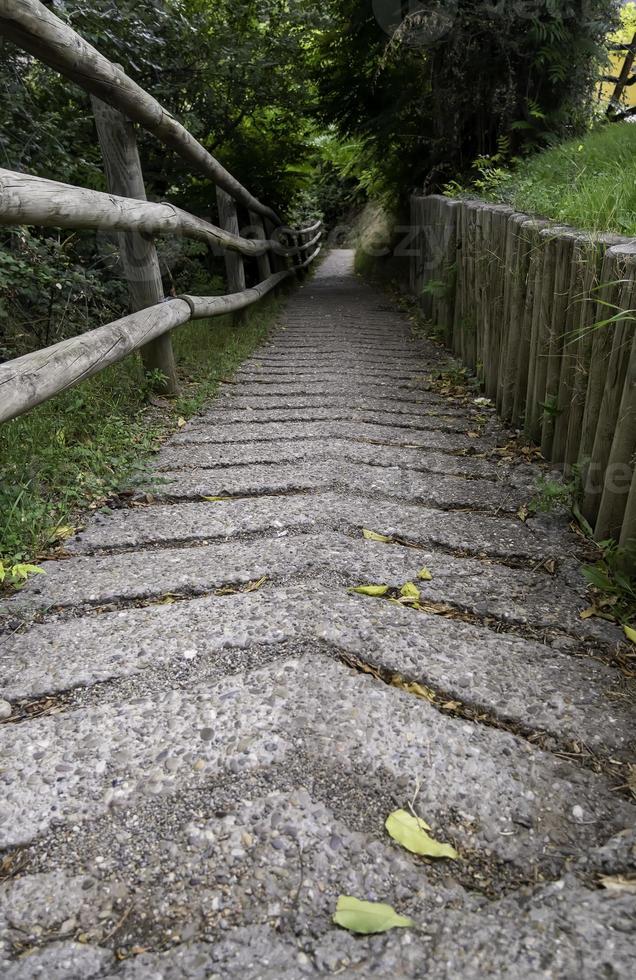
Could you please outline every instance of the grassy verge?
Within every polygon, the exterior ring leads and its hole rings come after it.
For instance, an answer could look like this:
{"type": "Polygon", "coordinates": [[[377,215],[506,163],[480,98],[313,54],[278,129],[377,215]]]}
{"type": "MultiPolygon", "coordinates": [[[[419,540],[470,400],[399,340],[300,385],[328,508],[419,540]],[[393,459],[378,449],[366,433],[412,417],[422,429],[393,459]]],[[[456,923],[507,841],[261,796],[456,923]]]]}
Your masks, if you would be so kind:
{"type": "Polygon", "coordinates": [[[220,380],[230,374],[266,336],[281,308],[281,298],[269,298],[248,311],[244,324],[234,328],[229,317],[191,323],[174,332],[173,340],[183,394],[173,402],[152,398],[138,359],[135,355],[53,399],[24,416],[0,426],[0,558],[7,565],[36,560],[70,534],[83,508],[96,508],[109,497],[147,479],[152,455],[164,439],[214,395],[220,380]]]}
{"type": "Polygon", "coordinates": [[[533,213],[589,231],[614,232],[631,236],[636,234],[636,123],[609,123],[601,125],[582,138],[565,142],[520,162],[514,169],[508,170],[487,163],[480,165],[480,176],[475,181],[473,191],[491,200],[511,204],[516,210],[533,213]]]}

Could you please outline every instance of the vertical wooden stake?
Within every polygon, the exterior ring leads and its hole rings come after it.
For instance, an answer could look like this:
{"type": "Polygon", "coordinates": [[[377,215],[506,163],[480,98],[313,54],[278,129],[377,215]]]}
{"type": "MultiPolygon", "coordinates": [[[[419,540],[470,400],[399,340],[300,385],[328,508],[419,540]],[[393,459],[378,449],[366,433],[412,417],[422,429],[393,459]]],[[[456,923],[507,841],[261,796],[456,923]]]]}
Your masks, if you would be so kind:
{"type": "MultiPolygon", "coordinates": [[[[223,230],[239,235],[239,225],[237,209],[234,199],[221,188],[216,187],[216,195],[219,218],[219,225],[223,230]]],[[[242,254],[225,250],[224,255],[228,293],[240,292],[246,288],[246,283],[244,263],[242,254]]],[[[233,322],[237,326],[244,322],[246,315],[245,310],[232,314],[233,322]]]]}
{"type": "MultiPolygon", "coordinates": [[[[631,351],[622,394],[613,431],[613,437],[606,467],[603,476],[603,487],[595,531],[596,540],[604,540],[611,536],[618,538],[621,533],[630,492],[634,477],[634,459],[636,452],[636,335],[632,329],[631,351]]],[[[631,527],[632,536],[635,529],[631,527]]]]}
{"type": "MultiPolygon", "coordinates": [[[[95,97],[91,97],[99,141],[104,161],[107,189],[112,194],[146,201],[146,194],[133,124],[118,111],[95,97]]],[[[119,236],[121,263],[128,286],[131,309],[135,312],[163,301],[164,295],[158,257],[153,239],[137,232],[121,232],[119,236]]],[[[154,386],[167,395],[178,395],[178,380],[170,335],[166,334],[144,346],[141,350],[144,367],[147,372],[160,371],[164,379],[154,386]]]]}
{"type": "MultiPolygon", "coordinates": [[[[634,468],[631,486],[626,503],[620,539],[619,543],[622,548],[628,549],[632,549],[636,547],[636,468],[634,468]]],[[[628,556],[627,562],[631,563],[630,557],[628,556]]],[[[631,572],[631,567],[624,570],[631,572]]]]}
{"type": "MultiPolygon", "coordinates": [[[[264,252],[257,257],[257,265],[259,281],[267,279],[271,274],[271,266],[268,252],[264,252]]],[[[266,234],[262,218],[254,212],[249,212],[250,223],[256,234],[256,238],[262,240],[266,240],[266,234]]]]}

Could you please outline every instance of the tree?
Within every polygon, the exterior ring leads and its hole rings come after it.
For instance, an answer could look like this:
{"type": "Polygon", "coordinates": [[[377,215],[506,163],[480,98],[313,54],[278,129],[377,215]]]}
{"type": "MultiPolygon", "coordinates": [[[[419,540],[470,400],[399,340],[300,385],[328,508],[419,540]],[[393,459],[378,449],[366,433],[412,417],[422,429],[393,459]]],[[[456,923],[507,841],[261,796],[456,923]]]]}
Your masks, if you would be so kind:
{"type": "MultiPolygon", "coordinates": [[[[48,6],[167,107],[250,191],[283,214],[306,179],[299,165],[307,153],[311,130],[312,87],[307,84],[309,54],[317,12],[297,0],[56,0],[48,6]]],[[[63,235],[40,229],[5,231],[0,232],[0,358],[53,342],[103,322],[105,313],[113,318],[125,311],[125,291],[111,260],[113,250],[103,237],[90,232],[63,235]]],[[[88,94],[0,37],[0,154],[1,166],[100,190],[105,189],[103,167],[88,94]]],[[[169,200],[191,212],[214,218],[215,194],[211,182],[190,171],[176,155],[168,152],[154,137],[141,131],[138,136],[148,198],[169,200]]],[[[209,256],[202,245],[181,243],[160,246],[166,289],[211,292],[220,285],[221,261],[209,256]]]]}
{"type": "Polygon", "coordinates": [[[401,196],[415,185],[433,188],[466,172],[477,157],[495,154],[503,147],[513,154],[579,130],[586,122],[606,36],[615,22],[617,0],[526,0],[512,3],[501,0],[428,0],[416,3],[399,3],[394,0],[333,0],[331,6],[332,26],[323,36],[317,77],[323,118],[337,121],[341,134],[363,136],[388,189],[401,196]]]}

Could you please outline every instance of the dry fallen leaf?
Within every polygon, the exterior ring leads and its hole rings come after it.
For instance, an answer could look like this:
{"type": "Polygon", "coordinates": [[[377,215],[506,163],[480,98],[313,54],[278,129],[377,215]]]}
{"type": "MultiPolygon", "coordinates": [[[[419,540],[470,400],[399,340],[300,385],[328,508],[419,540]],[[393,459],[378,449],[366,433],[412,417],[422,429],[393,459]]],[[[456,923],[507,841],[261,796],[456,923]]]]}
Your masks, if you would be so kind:
{"type": "Polygon", "coordinates": [[[628,874],[626,875],[602,876],[599,879],[599,884],[604,888],[613,892],[631,894],[636,894],[636,874],[628,874]]]}
{"type": "Polygon", "coordinates": [[[431,703],[435,703],[437,698],[436,692],[430,688],[413,681],[407,681],[396,674],[391,679],[392,686],[396,687],[412,695],[426,700],[431,703]]]}

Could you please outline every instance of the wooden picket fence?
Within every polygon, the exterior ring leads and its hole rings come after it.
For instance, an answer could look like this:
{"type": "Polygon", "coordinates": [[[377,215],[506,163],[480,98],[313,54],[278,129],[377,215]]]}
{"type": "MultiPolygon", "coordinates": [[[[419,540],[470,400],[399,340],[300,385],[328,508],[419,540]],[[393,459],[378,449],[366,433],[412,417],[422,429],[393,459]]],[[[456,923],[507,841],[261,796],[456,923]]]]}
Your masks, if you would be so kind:
{"type": "Polygon", "coordinates": [[[307,267],[320,252],[321,222],[299,229],[286,228],[277,214],[250,194],[162,105],[37,0],[0,0],[0,34],[90,93],[103,156],[108,194],[0,169],[0,226],[25,225],[118,232],[122,268],[128,283],[132,314],[82,334],[0,365],[0,422],[14,418],[140,349],[147,370],[161,373],[163,391],[175,393],[178,381],[169,331],[193,319],[208,318],[243,310],[307,267]],[[147,202],[135,135],[135,124],[149,131],[193,169],[215,184],[219,226],[165,203],[147,202]],[[222,296],[179,296],[165,299],[154,238],[169,234],[202,241],[224,252],[229,294],[222,296]],[[257,284],[246,289],[245,259],[253,259],[257,272],[257,284]],[[250,238],[239,234],[241,212],[250,228],[250,238]]]}
{"type": "Polygon", "coordinates": [[[636,242],[616,235],[592,235],[513,211],[510,207],[469,200],[413,196],[412,222],[417,238],[411,265],[411,288],[428,320],[438,326],[446,344],[476,374],[503,419],[520,430],[568,477],[578,473],[582,482],[581,511],[599,540],[614,538],[626,547],[636,540],[636,242]]]}

